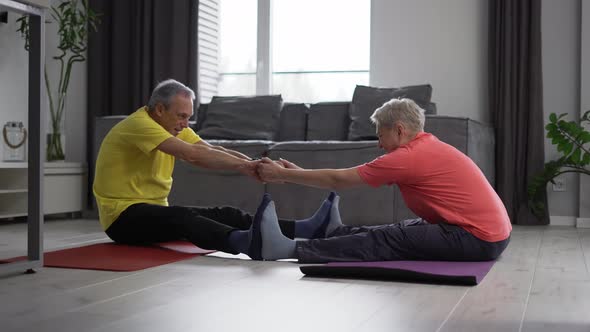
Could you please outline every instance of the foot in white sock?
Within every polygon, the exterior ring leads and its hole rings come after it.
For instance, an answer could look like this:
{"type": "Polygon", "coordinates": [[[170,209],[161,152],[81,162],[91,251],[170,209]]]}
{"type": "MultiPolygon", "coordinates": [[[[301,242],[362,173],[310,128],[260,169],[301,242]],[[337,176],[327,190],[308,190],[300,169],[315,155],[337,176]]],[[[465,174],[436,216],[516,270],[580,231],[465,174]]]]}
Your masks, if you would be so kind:
{"type": "Polygon", "coordinates": [[[262,214],[260,226],[262,241],[262,258],[265,260],[276,260],[280,259],[293,258],[295,253],[295,246],[296,242],[284,236],[281,231],[280,227],[278,223],[278,218],[275,209],[274,201],[270,201],[262,214]]]}
{"type": "Polygon", "coordinates": [[[339,202],[340,198],[337,194],[332,201],[332,203],[329,218],[326,222],[327,224],[325,227],[325,232],[324,237],[328,237],[334,230],[342,226],[343,226],[340,215],[339,208],[339,202]]]}

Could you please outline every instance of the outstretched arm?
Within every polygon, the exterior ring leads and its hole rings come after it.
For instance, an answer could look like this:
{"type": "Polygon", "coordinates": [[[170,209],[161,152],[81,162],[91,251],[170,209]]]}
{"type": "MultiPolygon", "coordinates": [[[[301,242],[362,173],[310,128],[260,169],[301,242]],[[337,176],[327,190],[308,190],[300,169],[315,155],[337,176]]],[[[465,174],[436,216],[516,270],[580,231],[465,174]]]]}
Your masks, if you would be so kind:
{"type": "MultiPolygon", "coordinates": [[[[293,183],[320,188],[336,190],[364,185],[365,183],[357,172],[356,167],[343,169],[306,169],[291,167],[283,167],[267,158],[263,158],[258,167],[258,172],[263,181],[270,182],[286,182],[293,183]]],[[[282,160],[281,162],[286,165],[282,160]]]]}
{"type": "Polygon", "coordinates": [[[247,160],[251,160],[253,159],[237,151],[229,149],[226,148],[221,146],[213,145],[209,143],[204,140],[200,140],[200,141],[195,144],[198,144],[205,145],[213,149],[221,151],[232,155],[238,158],[247,160]]]}
{"type": "Polygon", "coordinates": [[[214,148],[208,144],[190,144],[175,137],[170,137],[163,142],[156,148],[163,152],[174,156],[179,159],[186,161],[196,166],[212,169],[225,170],[234,170],[246,175],[252,176],[259,179],[256,171],[259,161],[254,161],[244,158],[240,158],[226,152],[214,148]]]}

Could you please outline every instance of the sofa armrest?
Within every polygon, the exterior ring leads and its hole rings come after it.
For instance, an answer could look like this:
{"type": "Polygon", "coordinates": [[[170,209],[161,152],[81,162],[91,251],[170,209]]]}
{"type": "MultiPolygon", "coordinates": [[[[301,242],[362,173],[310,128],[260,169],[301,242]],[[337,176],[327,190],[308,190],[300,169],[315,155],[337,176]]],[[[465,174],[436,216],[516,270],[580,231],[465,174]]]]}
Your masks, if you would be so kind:
{"type": "Polygon", "coordinates": [[[434,115],[427,115],[425,123],[425,131],[431,133],[444,142],[453,146],[471,158],[478,166],[492,185],[495,186],[495,146],[494,131],[492,127],[477,121],[461,117],[457,117],[434,115]]]}

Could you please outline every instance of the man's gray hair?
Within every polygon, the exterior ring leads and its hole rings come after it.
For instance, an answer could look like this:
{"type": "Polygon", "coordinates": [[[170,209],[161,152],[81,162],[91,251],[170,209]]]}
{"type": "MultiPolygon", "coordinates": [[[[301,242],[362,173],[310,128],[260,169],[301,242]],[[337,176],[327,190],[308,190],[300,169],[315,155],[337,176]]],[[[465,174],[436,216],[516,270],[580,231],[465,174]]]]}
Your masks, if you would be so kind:
{"type": "Polygon", "coordinates": [[[149,111],[153,111],[158,103],[162,104],[167,108],[170,106],[171,100],[174,96],[180,94],[186,97],[190,97],[193,101],[196,97],[194,91],[183,84],[173,79],[167,79],[167,80],[160,82],[154,89],[149,100],[147,105],[149,111]]]}
{"type": "Polygon", "coordinates": [[[369,119],[379,127],[391,127],[398,121],[404,124],[415,133],[423,131],[425,120],[424,110],[417,105],[412,99],[406,98],[399,99],[395,98],[389,101],[384,103],[380,108],[376,109],[369,119]]]}

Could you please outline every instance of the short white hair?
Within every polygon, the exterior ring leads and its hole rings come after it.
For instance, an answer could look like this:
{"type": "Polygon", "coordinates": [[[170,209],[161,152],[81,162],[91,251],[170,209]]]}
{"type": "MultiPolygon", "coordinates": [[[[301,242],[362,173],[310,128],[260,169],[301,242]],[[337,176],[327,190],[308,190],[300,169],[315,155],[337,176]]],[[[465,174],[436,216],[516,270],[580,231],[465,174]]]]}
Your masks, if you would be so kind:
{"type": "Polygon", "coordinates": [[[401,122],[414,132],[419,132],[423,131],[425,120],[425,111],[416,104],[412,99],[406,98],[399,99],[395,98],[390,100],[374,111],[370,118],[375,125],[379,127],[392,127],[397,122],[401,122]]]}
{"type": "Polygon", "coordinates": [[[161,82],[155,87],[149,100],[147,104],[149,111],[153,111],[158,103],[160,103],[164,105],[167,110],[169,108],[173,97],[179,94],[185,97],[190,98],[193,100],[196,98],[194,91],[183,84],[173,79],[168,79],[162,82],[161,82]]]}

